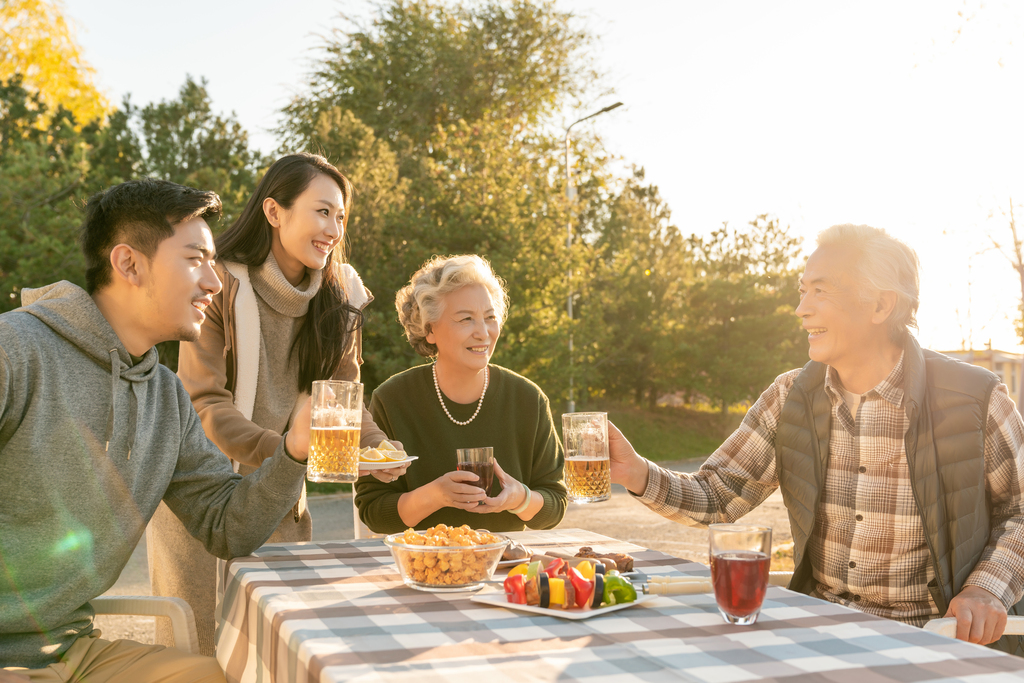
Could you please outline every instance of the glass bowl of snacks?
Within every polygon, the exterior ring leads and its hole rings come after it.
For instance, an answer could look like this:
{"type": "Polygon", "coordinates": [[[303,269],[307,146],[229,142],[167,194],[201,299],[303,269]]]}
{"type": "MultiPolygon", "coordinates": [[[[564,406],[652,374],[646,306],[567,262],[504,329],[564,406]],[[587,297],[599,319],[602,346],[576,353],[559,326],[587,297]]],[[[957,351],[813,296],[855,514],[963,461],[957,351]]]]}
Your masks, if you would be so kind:
{"type": "Polygon", "coordinates": [[[452,527],[440,524],[424,531],[407,530],[403,533],[387,535],[383,541],[390,549],[404,583],[415,589],[434,592],[451,592],[481,589],[483,582],[490,580],[509,540],[486,531],[470,529],[467,525],[452,527]]]}

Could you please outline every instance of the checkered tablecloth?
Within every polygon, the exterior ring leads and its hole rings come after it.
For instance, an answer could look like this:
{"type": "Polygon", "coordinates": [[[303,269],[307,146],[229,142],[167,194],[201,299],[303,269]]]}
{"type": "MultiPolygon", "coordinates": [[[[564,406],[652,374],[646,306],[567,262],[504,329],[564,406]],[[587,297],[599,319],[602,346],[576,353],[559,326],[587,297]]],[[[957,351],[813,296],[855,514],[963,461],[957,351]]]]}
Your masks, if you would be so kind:
{"type": "MultiPolygon", "coordinates": [[[[403,586],[388,550],[379,539],[352,541],[266,545],[252,556],[227,562],[222,569],[217,655],[229,681],[289,682],[376,681],[420,683],[556,681],[689,681],[698,682],[763,681],[861,683],[877,681],[973,681],[1024,680],[1024,661],[980,646],[960,642],[771,586],[756,626],[731,626],[722,621],[712,595],[662,596],[638,606],[584,620],[572,621],[482,605],[469,600],[471,593],[426,593],[403,586]]],[[[599,550],[630,552],[643,573],[707,575],[707,567],[586,531],[558,530],[509,534],[529,547],[572,549],[588,544],[599,550]]]]}

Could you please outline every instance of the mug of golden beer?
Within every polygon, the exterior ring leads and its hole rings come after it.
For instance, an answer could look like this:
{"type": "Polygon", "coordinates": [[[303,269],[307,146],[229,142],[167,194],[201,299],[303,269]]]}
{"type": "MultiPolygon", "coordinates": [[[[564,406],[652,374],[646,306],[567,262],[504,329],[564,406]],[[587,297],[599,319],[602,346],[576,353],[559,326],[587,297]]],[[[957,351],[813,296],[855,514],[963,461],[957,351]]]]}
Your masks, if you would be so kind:
{"type": "Polygon", "coordinates": [[[361,426],[363,385],[346,381],[323,380],[313,382],[312,391],[310,448],[308,457],[307,480],[314,482],[354,482],[358,479],[360,430],[361,426]]]}
{"type": "Polygon", "coordinates": [[[591,503],[604,501],[610,499],[610,468],[607,413],[599,412],[563,413],[563,439],[565,451],[565,465],[564,470],[569,502],[580,503],[591,503]]]}

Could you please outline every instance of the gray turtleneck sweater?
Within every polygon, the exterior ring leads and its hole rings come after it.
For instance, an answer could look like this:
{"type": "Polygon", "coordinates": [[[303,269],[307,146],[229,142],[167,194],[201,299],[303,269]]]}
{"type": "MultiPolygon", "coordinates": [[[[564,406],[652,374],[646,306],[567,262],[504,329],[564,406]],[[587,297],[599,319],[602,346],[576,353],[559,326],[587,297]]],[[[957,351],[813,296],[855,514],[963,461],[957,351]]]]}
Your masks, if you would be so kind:
{"type": "Polygon", "coordinates": [[[188,531],[218,558],[245,556],[260,546],[298,498],[306,467],[286,456],[281,447],[258,471],[244,478],[233,472],[229,461],[206,437],[189,397],[176,376],[158,362],[153,348],[136,365],[89,295],[72,283],[62,282],[24,294],[25,307],[0,316],[0,666],[44,667],[56,661],[78,637],[92,631],[93,611],[88,601],[109,589],[115,583],[161,499],[181,519],[188,531]]]}
{"type": "Polygon", "coordinates": [[[298,286],[291,285],[282,273],[272,251],[261,266],[249,268],[250,280],[256,295],[261,331],[257,389],[251,422],[282,434],[288,429],[291,415],[300,394],[296,379],[298,375],[298,361],[291,351],[293,343],[304,321],[310,301],[319,290],[322,278],[322,271],[308,271],[298,286]]]}

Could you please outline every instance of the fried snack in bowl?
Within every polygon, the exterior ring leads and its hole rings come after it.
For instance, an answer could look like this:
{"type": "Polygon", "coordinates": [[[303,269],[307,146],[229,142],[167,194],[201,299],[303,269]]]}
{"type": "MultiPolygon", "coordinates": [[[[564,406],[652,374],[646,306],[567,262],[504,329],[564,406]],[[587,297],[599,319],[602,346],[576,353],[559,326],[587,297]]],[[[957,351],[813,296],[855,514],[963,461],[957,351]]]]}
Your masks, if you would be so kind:
{"type": "Polygon", "coordinates": [[[408,529],[402,534],[390,534],[383,541],[390,549],[404,583],[410,587],[425,591],[448,592],[475,590],[483,586],[483,582],[491,579],[494,571],[509,540],[485,531],[474,530],[466,525],[455,527],[440,524],[423,531],[408,529]]]}

